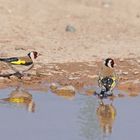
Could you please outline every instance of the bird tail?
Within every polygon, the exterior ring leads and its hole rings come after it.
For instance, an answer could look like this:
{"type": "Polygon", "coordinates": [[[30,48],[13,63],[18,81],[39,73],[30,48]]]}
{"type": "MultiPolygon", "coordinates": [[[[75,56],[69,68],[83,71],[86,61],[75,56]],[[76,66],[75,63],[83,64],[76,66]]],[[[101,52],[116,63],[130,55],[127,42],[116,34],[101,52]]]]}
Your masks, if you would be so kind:
{"type": "Polygon", "coordinates": [[[0,58],[0,61],[4,61],[5,63],[6,59],[4,58],[0,58]]]}
{"type": "Polygon", "coordinates": [[[8,62],[17,61],[19,59],[15,57],[10,57],[12,58],[0,58],[0,61],[4,62],[8,62]]]}

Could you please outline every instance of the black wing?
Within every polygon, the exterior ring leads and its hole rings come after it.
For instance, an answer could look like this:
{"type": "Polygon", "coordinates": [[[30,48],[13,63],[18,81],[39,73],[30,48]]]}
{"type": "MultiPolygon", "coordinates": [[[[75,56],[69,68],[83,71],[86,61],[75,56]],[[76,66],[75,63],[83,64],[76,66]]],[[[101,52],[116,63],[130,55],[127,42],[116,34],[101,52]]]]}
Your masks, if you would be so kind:
{"type": "Polygon", "coordinates": [[[20,60],[16,57],[12,57],[10,58],[0,58],[0,61],[7,62],[11,63],[11,62],[20,60]]]}

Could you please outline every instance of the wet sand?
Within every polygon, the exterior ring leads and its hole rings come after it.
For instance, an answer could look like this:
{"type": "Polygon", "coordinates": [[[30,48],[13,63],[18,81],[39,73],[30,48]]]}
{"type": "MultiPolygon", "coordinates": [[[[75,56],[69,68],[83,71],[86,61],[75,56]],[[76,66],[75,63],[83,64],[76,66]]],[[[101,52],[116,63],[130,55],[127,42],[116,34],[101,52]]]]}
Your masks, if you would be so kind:
{"type": "MultiPolygon", "coordinates": [[[[53,1],[49,0],[30,0],[32,1],[24,0],[25,1],[17,0],[12,1],[8,0],[0,0],[0,50],[1,48],[0,57],[22,56],[25,55],[30,51],[35,50],[42,54],[36,61],[34,69],[29,72],[30,76],[29,75],[22,78],[22,82],[28,87],[36,88],[38,85],[42,86],[46,82],[50,83],[55,82],[65,85],[71,85],[78,87],[85,85],[97,85],[97,76],[101,62],[108,57],[116,58],[117,65],[116,70],[120,76],[120,80],[118,88],[129,91],[130,93],[139,92],[139,78],[140,74],[139,72],[140,60],[139,56],[140,52],[140,46],[139,48],[140,41],[139,37],[140,33],[140,16],[139,9],[140,7],[139,0],[134,0],[133,2],[130,0],[123,1],[119,0],[115,1],[107,0],[73,0],[69,1],[63,0],[57,0],[53,1]],[[66,31],[68,25],[72,26],[75,30],[66,31]]],[[[9,79],[0,77],[0,87],[11,86],[18,84],[20,82],[14,76],[9,79]]],[[[1,71],[5,69],[4,65],[0,65],[1,71]]]]}
{"type": "MultiPolygon", "coordinates": [[[[29,89],[39,90],[46,91],[48,90],[48,86],[45,85],[50,85],[54,83],[57,83],[62,86],[72,85],[75,89],[81,89],[85,86],[94,86],[98,87],[98,82],[97,84],[98,79],[98,75],[102,62],[80,62],[74,63],[76,62],[72,62],[70,63],[54,63],[42,66],[37,68],[35,67],[30,71],[25,76],[20,79],[14,76],[11,76],[10,79],[1,77],[0,82],[0,88],[20,86],[22,85],[24,88],[29,89]]],[[[136,96],[140,94],[140,79],[139,81],[140,74],[139,70],[140,66],[140,62],[135,59],[116,59],[115,61],[117,65],[115,68],[117,73],[119,77],[119,81],[117,86],[116,89],[126,92],[128,95],[132,96],[136,96]]]]}

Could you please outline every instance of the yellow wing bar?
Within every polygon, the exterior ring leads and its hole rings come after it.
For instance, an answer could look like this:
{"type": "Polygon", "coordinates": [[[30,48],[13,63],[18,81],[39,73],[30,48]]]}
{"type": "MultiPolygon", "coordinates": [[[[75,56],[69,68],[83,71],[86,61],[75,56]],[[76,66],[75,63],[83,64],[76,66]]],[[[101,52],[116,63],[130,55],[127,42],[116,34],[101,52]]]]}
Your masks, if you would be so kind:
{"type": "Polygon", "coordinates": [[[11,64],[20,65],[25,65],[26,63],[26,61],[20,60],[16,61],[11,62],[11,64]]]}

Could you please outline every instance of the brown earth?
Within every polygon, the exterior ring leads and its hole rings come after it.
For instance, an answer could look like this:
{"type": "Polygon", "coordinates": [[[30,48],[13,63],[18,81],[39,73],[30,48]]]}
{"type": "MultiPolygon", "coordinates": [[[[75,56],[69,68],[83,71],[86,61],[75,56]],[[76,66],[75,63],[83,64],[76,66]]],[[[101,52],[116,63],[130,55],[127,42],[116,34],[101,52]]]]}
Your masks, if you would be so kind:
{"type": "MultiPolygon", "coordinates": [[[[35,63],[34,69],[30,72],[31,76],[22,78],[26,85],[36,88],[39,82],[40,86],[47,81],[50,82],[57,82],[63,84],[71,84],[77,86],[81,86],[89,84],[93,84],[97,85],[97,76],[100,64],[105,57],[111,57],[116,59],[117,66],[116,69],[120,76],[120,81],[119,88],[123,90],[128,90],[137,93],[140,91],[139,81],[140,74],[139,70],[140,64],[140,60],[139,56],[140,52],[140,4],[139,0],[124,0],[126,1],[119,0],[115,1],[111,0],[69,0],[71,1],[63,0],[20,0],[0,0],[0,57],[6,57],[26,55],[29,51],[36,50],[42,54],[35,63]],[[66,25],[70,25],[75,28],[75,32],[66,32],[66,25]],[[31,83],[31,79],[35,83],[31,83]]],[[[11,79],[1,78],[0,87],[3,87],[17,84],[18,80],[11,76],[11,79]]],[[[3,69],[2,64],[0,69],[3,69]]]]}

